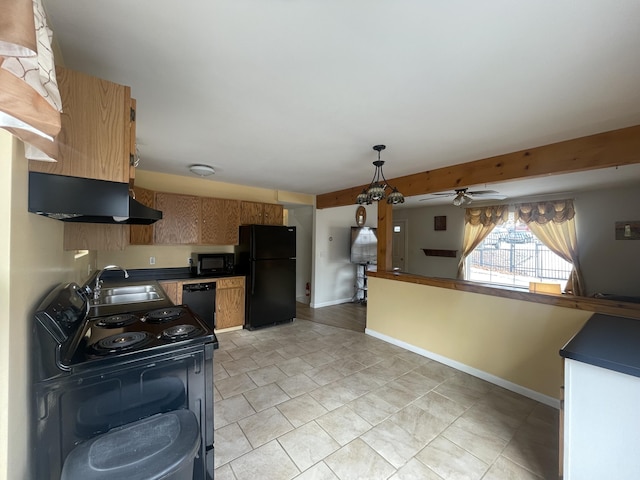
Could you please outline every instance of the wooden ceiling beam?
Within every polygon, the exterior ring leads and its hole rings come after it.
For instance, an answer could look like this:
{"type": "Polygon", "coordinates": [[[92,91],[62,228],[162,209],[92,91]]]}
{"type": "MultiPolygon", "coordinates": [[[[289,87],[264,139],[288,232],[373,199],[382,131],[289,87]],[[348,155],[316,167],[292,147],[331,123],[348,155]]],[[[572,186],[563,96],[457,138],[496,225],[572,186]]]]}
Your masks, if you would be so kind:
{"type": "MultiPolygon", "coordinates": [[[[576,172],[636,163],[640,163],[640,125],[588,136],[451,166],[390,179],[389,182],[407,197],[488,183],[576,172]]],[[[368,184],[319,195],[316,199],[316,207],[320,209],[354,204],[356,197],[368,184]]]]}

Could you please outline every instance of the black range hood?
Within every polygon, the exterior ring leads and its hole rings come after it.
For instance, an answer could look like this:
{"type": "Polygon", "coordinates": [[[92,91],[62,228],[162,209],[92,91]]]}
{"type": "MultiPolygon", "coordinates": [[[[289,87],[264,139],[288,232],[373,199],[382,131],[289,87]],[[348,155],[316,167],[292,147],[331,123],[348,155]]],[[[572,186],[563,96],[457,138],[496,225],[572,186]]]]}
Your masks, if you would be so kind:
{"type": "Polygon", "coordinates": [[[28,211],[33,213],[68,222],[124,224],[151,224],[162,218],[162,212],[146,206],[129,196],[129,185],[125,183],[33,172],[29,172],[29,188],[28,211]]]}

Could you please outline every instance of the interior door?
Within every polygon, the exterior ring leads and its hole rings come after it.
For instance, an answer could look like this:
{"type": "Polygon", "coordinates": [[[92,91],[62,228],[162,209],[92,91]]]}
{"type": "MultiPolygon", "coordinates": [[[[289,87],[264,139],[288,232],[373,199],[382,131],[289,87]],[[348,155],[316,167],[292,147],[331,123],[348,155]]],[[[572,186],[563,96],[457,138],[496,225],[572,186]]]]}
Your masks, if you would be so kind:
{"type": "Polygon", "coordinates": [[[406,232],[407,224],[406,220],[395,220],[393,226],[392,249],[392,266],[394,270],[406,271],[406,232]]]}

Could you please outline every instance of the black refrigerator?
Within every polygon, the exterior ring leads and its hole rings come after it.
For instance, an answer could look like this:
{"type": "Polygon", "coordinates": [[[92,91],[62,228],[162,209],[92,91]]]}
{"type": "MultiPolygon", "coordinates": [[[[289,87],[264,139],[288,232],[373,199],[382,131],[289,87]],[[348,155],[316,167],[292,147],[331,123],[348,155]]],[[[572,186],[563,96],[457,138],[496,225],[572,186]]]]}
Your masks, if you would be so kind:
{"type": "Polygon", "coordinates": [[[242,225],[239,232],[239,243],[235,250],[237,274],[246,275],[246,293],[245,328],[252,330],[258,328],[291,321],[296,317],[296,227],[268,225],[242,225]]]}

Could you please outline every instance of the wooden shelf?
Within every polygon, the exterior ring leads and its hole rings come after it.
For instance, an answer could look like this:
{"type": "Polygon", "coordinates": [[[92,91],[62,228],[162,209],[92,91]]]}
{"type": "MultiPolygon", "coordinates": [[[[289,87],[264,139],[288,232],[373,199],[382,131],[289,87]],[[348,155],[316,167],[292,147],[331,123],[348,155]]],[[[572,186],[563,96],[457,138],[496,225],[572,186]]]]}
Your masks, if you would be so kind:
{"type": "Polygon", "coordinates": [[[422,249],[426,256],[430,256],[447,257],[455,258],[457,255],[457,250],[434,249],[422,249]]]}

